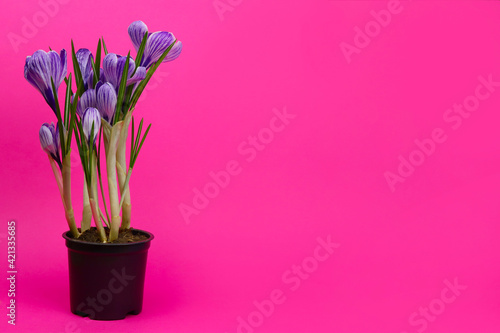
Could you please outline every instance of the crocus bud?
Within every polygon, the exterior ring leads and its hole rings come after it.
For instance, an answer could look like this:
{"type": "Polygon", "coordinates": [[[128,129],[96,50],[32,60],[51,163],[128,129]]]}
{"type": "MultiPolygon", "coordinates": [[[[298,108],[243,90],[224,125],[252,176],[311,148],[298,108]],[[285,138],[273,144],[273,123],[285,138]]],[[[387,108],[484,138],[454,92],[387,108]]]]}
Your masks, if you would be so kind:
{"type": "Polygon", "coordinates": [[[114,115],[117,102],[117,96],[114,88],[111,83],[107,82],[100,86],[97,95],[97,107],[101,115],[101,117],[109,123],[111,123],[114,115]]]}
{"type": "Polygon", "coordinates": [[[144,35],[148,33],[148,29],[145,23],[141,21],[136,21],[132,23],[131,23],[129,27],[128,28],[128,32],[134,46],[137,52],[139,49],[144,35]]]}
{"type": "Polygon", "coordinates": [[[89,143],[95,144],[96,138],[101,126],[101,118],[98,110],[92,107],[88,107],[85,111],[83,115],[82,125],[84,134],[87,141],[89,143]],[[91,139],[90,137],[93,126],[93,136],[91,139]]]}
{"type": "MultiPolygon", "coordinates": [[[[127,57],[120,56],[116,54],[112,53],[108,53],[103,60],[103,79],[107,82],[111,83],[115,89],[117,93],[121,83],[122,75],[127,57]]],[[[135,70],[136,65],[134,60],[131,58],[129,58],[129,66],[126,85],[128,86],[144,79],[146,75],[146,67],[139,67],[135,70]]]]}
{"type": "Polygon", "coordinates": [[[92,81],[93,79],[92,66],[92,62],[94,59],[92,53],[87,49],[80,49],[75,53],[76,57],[80,70],[82,76],[82,80],[84,84],[84,89],[86,90],[93,87],[92,81]]]}
{"type": "Polygon", "coordinates": [[[39,137],[42,149],[48,154],[55,160],[60,163],[59,153],[60,147],[59,132],[57,126],[55,126],[53,122],[49,125],[48,123],[44,123],[41,127],[39,133],[39,137]]]}
{"type": "Polygon", "coordinates": [[[84,92],[78,101],[77,106],[77,113],[82,119],[84,111],[89,107],[95,107],[97,106],[96,97],[96,91],[93,89],[88,89],[88,90],[84,92]]]}

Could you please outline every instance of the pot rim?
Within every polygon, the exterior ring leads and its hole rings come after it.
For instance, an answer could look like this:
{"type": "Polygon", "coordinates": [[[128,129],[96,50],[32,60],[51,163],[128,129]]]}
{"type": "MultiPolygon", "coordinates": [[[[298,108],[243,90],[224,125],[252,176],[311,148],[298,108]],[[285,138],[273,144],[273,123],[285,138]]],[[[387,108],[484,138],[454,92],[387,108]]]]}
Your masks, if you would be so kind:
{"type": "Polygon", "coordinates": [[[133,228],[132,230],[137,231],[144,234],[148,236],[149,237],[145,240],[140,241],[136,242],[126,243],[98,243],[82,241],[68,236],[69,235],[71,231],[70,230],[63,232],[62,237],[68,242],[72,242],[72,243],[90,246],[114,247],[124,247],[135,246],[150,242],[154,239],[154,235],[150,232],[144,230],[138,229],[133,228]]]}

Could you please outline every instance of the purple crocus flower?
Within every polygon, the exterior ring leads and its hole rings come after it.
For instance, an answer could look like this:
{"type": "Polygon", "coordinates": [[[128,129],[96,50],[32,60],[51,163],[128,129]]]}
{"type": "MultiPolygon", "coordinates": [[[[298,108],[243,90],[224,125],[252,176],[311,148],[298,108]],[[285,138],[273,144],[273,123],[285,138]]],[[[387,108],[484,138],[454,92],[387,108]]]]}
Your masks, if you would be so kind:
{"type": "MultiPolygon", "coordinates": [[[[176,40],[173,33],[161,31],[149,34],[148,29],[145,23],[141,21],[136,21],[131,23],[128,29],[128,32],[136,51],[139,49],[143,38],[146,33],[148,35],[144,52],[140,65],[148,68],[158,60],[171,44],[176,40]]],[[[167,62],[175,60],[180,54],[182,50],[182,42],[176,41],[174,45],[162,62],[167,62]]]]}
{"type": "Polygon", "coordinates": [[[94,59],[92,53],[87,49],[82,48],[77,51],[76,54],[77,61],[81,72],[85,90],[86,90],[90,87],[93,87],[93,77],[92,62],[94,59]]]}
{"type": "Polygon", "coordinates": [[[96,144],[95,143],[96,138],[101,126],[101,118],[98,110],[92,107],[88,107],[85,111],[83,115],[82,122],[83,131],[88,143],[96,144]],[[93,138],[90,137],[93,126],[93,138]]]}
{"type": "Polygon", "coordinates": [[[95,107],[97,106],[96,97],[96,93],[95,89],[87,89],[82,95],[78,101],[77,106],[77,113],[80,117],[80,119],[82,119],[84,114],[84,111],[89,107],[95,107]]]}
{"type": "MultiPolygon", "coordinates": [[[[108,53],[103,60],[102,77],[103,80],[112,84],[116,91],[118,91],[121,81],[121,79],[127,57],[120,56],[113,53],[108,53]]],[[[126,85],[128,86],[144,79],[146,75],[146,68],[141,66],[133,73],[136,65],[132,57],[129,60],[129,68],[126,85]]]]}
{"type": "Polygon", "coordinates": [[[115,90],[112,84],[108,82],[104,83],[103,84],[100,80],[97,84],[95,89],[89,89],[83,93],[77,105],[77,112],[81,119],[83,119],[85,110],[90,107],[93,108],[97,108],[102,118],[109,123],[112,123],[115,112],[116,111],[117,97],[115,90]]]}
{"type": "Polygon", "coordinates": [[[39,137],[41,145],[43,150],[53,158],[58,164],[61,169],[62,167],[60,157],[60,140],[58,127],[52,123],[49,125],[48,123],[44,123],[41,127],[39,133],[39,137]]]}
{"type": "Polygon", "coordinates": [[[65,77],[67,73],[67,56],[66,52],[63,48],[59,54],[54,51],[46,52],[42,50],[35,51],[33,55],[26,58],[24,71],[24,75],[27,81],[42,93],[44,98],[54,112],[56,112],[55,99],[52,89],[51,80],[52,79],[57,90],[65,77]]]}
{"type": "Polygon", "coordinates": [[[117,96],[114,88],[109,81],[99,86],[97,93],[97,107],[103,119],[110,123],[112,122],[115,113],[117,101],[117,96]]]}

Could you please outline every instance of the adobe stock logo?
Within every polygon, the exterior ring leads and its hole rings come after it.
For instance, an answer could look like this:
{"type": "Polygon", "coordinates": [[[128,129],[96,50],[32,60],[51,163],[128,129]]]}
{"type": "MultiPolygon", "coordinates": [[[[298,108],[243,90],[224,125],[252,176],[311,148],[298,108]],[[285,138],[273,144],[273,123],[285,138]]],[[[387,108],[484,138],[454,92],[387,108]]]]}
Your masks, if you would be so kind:
{"type": "Polygon", "coordinates": [[[41,9],[37,11],[29,18],[24,15],[21,19],[22,25],[20,34],[11,31],[7,35],[8,40],[16,53],[19,51],[19,46],[22,44],[27,44],[29,40],[35,38],[39,31],[49,23],[49,18],[54,18],[59,13],[60,5],[68,4],[70,0],[39,0],[38,4],[41,9]]]}
{"type": "MultiPolygon", "coordinates": [[[[218,197],[222,190],[228,187],[232,179],[243,171],[243,163],[234,159],[227,162],[224,169],[216,172],[210,171],[208,175],[211,180],[199,188],[197,187],[193,188],[194,195],[191,201],[192,204],[180,203],[178,208],[186,224],[189,224],[193,215],[199,215],[202,210],[206,209],[213,200],[218,197]]],[[[261,128],[256,135],[250,135],[238,145],[237,151],[244,159],[244,163],[252,163],[264,149],[273,142],[276,136],[286,128],[297,115],[288,113],[286,106],[283,110],[273,109],[274,116],[269,120],[268,126],[261,128]]]]}
{"type": "MultiPolygon", "coordinates": [[[[458,278],[454,278],[453,283],[447,279],[443,282],[445,286],[441,291],[439,297],[432,299],[426,307],[424,306],[419,307],[418,311],[413,312],[408,319],[409,325],[415,328],[416,332],[421,333],[427,330],[429,323],[435,322],[440,315],[444,313],[448,306],[456,301],[459,296],[461,296],[462,292],[467,289],[467,285],[462,285],[458,282],[458,278]]],[[[400,333],[408,333],[410,332],[404,331],[400,333]]]]}
{"type": "Polygon", "coordinates": [[[145,100],[150,92],[155,90],[159,87],[162,82],[164,82],[166,77],[170,76],[170,73],[161,70],[161,67],[160,67],[155,71],[155,75],[151,78],[151,80],[143,91],[140,98],[137,103],[138,104],[139,104],[145,100]]]}
{"type": "Polygon", "coordinates": [[[125,268],[122,268],[121,273],[114,269],[110,272],[114,277],[109,280],[107,288],[99,290],[95,297],[87,297],[86,302],[87,303],[83,302],[78,305],[77,310],[78,311],[90,316],[90,318],[94,318],[97,312],[101,312],[105,306],[109,305],[113,300],[113,296],[120,293],[125,292],[130,280],[131,281],[135,280],[135,276],[127,274],[125,268]]]}
{"type": "Polygon", "coordinates": [[[224,21],[224,16],[226,12],[231,12],[243,2],[243,0],[214,0],[212,4],[213,4],[215,10],[219,17],[220,21],[224,21]]]}
{"type": "Polygon", "coordinates": [[[381,33],[382,29],[387,27],[391,23],[393,16],[402,12],[404,8],[403,7],[399,0],[391,0],[387,2],[387,9],[383,9],[377,12],[373,10],[369,13],[374,18],[365,24],[364,30],[357,26],[354,27],[354,32],[356,33],[353,40],[353,45],[342,41],[339,45],[342,52],[348,64],[352,63],[352,56],[355,54],[360,54],[362,49],[366,48],[371,42],[375,38],[381,33]]]}
{"type": "Polygon", "coordinates": [[[319,268],[326,261],[331,257],[341,245],[332,241],[331,234],[326,237],[316,237],[317,244],[310,256],[304,257],[300,264],[294,264],[288,269],[283,272],[281,279],[284,288],[273,289],[266,298],[260,301],[256,300],[253,301],[254,310],[244,316],[237,316],[236,320],[237,324],[235,331],[238,333],[253,333],[267,321],[275,312],[279,305],[284,304],[287,300],[287,288],[290,293],[297,291],[302,286],[303,282],[308,280],[319,268]]]}
{"type": "MultiPolygon", "coordinates": [[[[397,168],[397,172],[385,171],[384,176],[391,191],[395,192],[397,184],[405,182],[415,171],[419,167],[423,165],[427,158],[434,154],[438,146],[446,141],[448,137],[444,128],[437,127],[432,130],[430,138],[416,139],[414,141],[416,148],[411,151],[406,157],[402,155],[398,155],[399,164],[397,168]]],[[[464,120],[469,118],[473,113],[479,109],[481,103],[488,99],[496,90],[500,85],[500,81],[494,81],[492,75],[493,74],[489,74],[486,79],[483,75],[478,77],[479,84],[476,87],[473,94],[465,97],[462,103],[455,103],[452,108],[447,109],[443,114],[443,121],[450,126],[453,131],[457,130],[461,127],[464,120]]]]}

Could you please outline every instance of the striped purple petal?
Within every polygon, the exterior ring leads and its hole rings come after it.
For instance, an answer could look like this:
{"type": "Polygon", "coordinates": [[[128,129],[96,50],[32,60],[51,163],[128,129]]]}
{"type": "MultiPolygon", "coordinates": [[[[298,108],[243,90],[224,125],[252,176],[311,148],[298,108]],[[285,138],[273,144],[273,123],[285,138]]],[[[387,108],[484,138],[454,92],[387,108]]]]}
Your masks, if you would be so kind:
{"type": "Polygon", "coordinates": [[[46,101],[49,105],[55,112],[55,103],[53,93],[51,87],[50,64],[49,58],[46,52],[42,50],[37,50],[31,57],[27,57],[26,60],[24,74],[28,82],[41,92],[46,101]]]}
{"type": "Polygon", "coordinates": [[[96,108],[90,107],[85,110],[83,117],[82,122],[83,131],[88,143],[92,142],[92,144],[96,144],[95,143],[96,138],[101,126],[101,118],[99,112],[96,108]],[[92,127],[93,129],[93,138],[89,138],[92,133],[92,127]]]}
{"type": "MultiPolygon", "coordinates": [[[[127,58],[128,57],[123,56],[119,56],[118,59],[117,64],[116,73],[118,77],[118,86],[120,85],[121,79],[127,58]]],[[[135,68],[135,63],[131,57],[129,60],[129,65],[127,79],[133,72],[135,68]]]]}
{"type": "Polygon", "coordinates": [[[57,89],[63,81],[67,74],[67,56],[66,52],[63,48],[59,54],[54,51],[47,52],[50,59],[51,65],[51,75],[54,79],[54,83],[57,89]]]}
{"type": "Polygon", "coordinates": [[[182,50],[183,45],[181,41],[176,41],[174,45],[167,55],[163,61],[163,62],[167,62],[172,61],[178,58],[182,50]]]}
{"type": "Polygon", "coordinates": [[[137,52],[140,47],[141,42],[144,37],[144,35],[148,33],[148,29],[145,23],[141,21],[135,21],[130,24],[128,28],[128,33],[134,46],[137,52]]]}
{"type": "Polygon", "coordinates": [[[146,67],[139,66],[133,76],[128,79],[127,82],[127,86],[138,82],[142,80],[146,77],[146,67]]]}
{"type": "MultiPolygon", "coordinates": [[[[112,84],[116,92],[118,91],[120,84],[127,57],[121,56],[114,54],[109,53],[104,59],[103,64],[103,76],[101,79],[112,84]]],[[[131,57],[129,60],[129,68],[127,78],[127,86],[131,84],[135,83],[145,78],[145,68],[138,67],[137,70],[133,76],[132,75],[134,72],[136,65],[133,59],[131,57]]]]}
{"type": "Polygon", "coordinates": [[[99,89],[97,93],[97,108],[101,115],[101,117],[109,123],[111,123],[115,112],[117,101],[117,96],[114,87],[109,83],[104,83],[99,89]]]}
{"type": "Polygon", "coordinates": [[[43,150],[47,153],[55,156],[57,153],[56,142],[54,142],[55,129],[55,125],[53,123],[49,125],[48,123],[44,123],[41,127],[39,133],[40,144],[41,144],[43,150]]]}
{"type": "Polygon", "coordinates": [[[101,67],[100,72],[100,74],[99,81],[106,82],[107,82],[106,78],[104,74],[104,71],[101,67]]]}
{"type": "Polygon", "coordinates": [[[96,94],[96,90],[92,89],[89,89],[83,93],[79,100],[77,104],[77,112],[81,119],[83,118],[84,112],[87,108],[92,107],[96,107],[97,105],[96,94]]]}
{"type": "Polygon", "coordinates": [[[59,153],[60,147],[60,143],[58,127],[52,123],[49,125],[48,123],[44,123],[41,127],[39,132],[39,136],[40,142],[42,149],[54,159],[59,165],[61,167],[60,155],[59,153]]]}
{"type": "Polygon", "coordinates": [[[64,49],[58,54],[54,51],[46,52],[42,50],[35,51],[33,55],[26,58],[24,73],[26,80],[38,90],[41,92],[44,98],[54,112],[56,110],[54,97],[52,89],[51,80],[52,79],[57,90],[65,77],[67,73],[67,65],[66,52],[64,49]]]}
{"type": "Polygon", "coordinates": [[[112,53],[108,53],[104,58],[103,63],[103,68],[102,72],[106,81],[106,82],[110,82],[116,89],[117,86],[118,78],[116,70],[117,70],[117,66],[118,58],[116,54],[112,53]]]}
{"type": "Polygon", "coordinates": [[[175,38],[173,34],[169,32],[162,32],[164,31],[152,33],[148,38],[145,48],[143,57],[141,62],[141,66],[148,68],[157,61],[170,45],[174,42],[175,38]]]}
{"type": "Polygon", "coordinates": [[[91,52],[87,49],[81,48],[83,49],[79,49],[76,53],[77,62],[78,62],[84,84],[85,89],[88,89],[89,85],[89,81],[92,86],[93,73],[92,70],[92,66],[93,56],[91,52]]]}
{"type": "Polygon", "coordinates": [[[98,93],[99,89],[104,83],[103,81],[98,81],[94,89],[95,89],[96,93],[98,93]]]}

